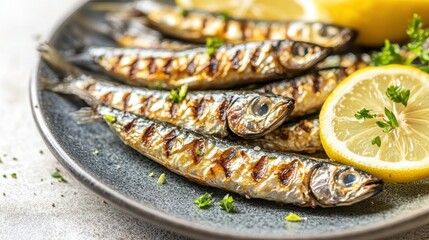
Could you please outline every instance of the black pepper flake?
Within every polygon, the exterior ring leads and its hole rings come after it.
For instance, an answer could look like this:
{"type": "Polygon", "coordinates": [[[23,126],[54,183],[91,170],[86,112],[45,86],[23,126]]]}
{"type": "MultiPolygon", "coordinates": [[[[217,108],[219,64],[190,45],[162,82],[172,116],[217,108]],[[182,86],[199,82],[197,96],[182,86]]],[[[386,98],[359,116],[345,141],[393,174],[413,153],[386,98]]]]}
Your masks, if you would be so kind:
{"type": "Polygon", "coordinates": [[[39,150],[39,153],[43,155],[44,154],[43,150],[39,150]]]}
{"type": "Polygon", "coordinates": [[[15,161],[19,160],[15,157],[11,158],[15,161]]]}
{"type": "Polygon", "coordinates": [[[55,203],[52,203],[52,207],[56,207],[55,203]]]}

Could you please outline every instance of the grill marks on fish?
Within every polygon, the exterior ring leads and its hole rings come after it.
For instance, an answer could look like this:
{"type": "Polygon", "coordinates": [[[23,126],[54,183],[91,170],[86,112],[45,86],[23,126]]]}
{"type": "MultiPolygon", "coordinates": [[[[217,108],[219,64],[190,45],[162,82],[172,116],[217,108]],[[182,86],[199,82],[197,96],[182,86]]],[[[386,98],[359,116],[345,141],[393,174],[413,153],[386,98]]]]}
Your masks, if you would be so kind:
{"type": "Polygon", "coordinates": [[[191,107],[193,114],[194,119],[197,120],[201,117],[204,112],[205,109],[206,101],[204,97],[199,100],[192,101],[191,107]]]}
{"type": "Polygon", "coordinates": [[[189,154],[192,159],[194,163],[194,164],[198,164],[202,159],[205,153],[205,141],[202,139],[197,139],[186,145],[185,145],[183,149],[187,149],[188,154],[189,154]],[[202,153],[203,154],[198,154],[198,153],[202,153]]]}
{"type": "Polygon", "coordinates": [[[122,95],[123,110],[126,111],[127,111],[128,103],[131,97],[131,92],[124,92],[123,97],[122,95]]]}
{"type": "Polygon", "coordinates": [[[124,130],[126,133],[130,133],[133,129],[135,126],[135,124],[137,120],[137,118],[134,118],[133,120],[128,123],[124,126],[124,130]]]}
{"type": "Polygon", "coordinates": [[[229,168],[229,164],[237,155],[234,148],[229,148],[223,152],[214,162],[219,164],[221,166],[225,173],[225,175],[227,178],[231,177],[231,172],[229,168]]]}
{"type": "Polygon", "coordinates": [[[267,163],[268,157],[266,156],[262,156],[254,166],[252,171],[252,175],[253,179],[257,182],[264,176],[267,170],[267,163]]]}
{"type": "Polygon", "coordinates": [[[226,120],[227,114],[227,110],[229,106],[229,101],[227,100],[223,100],[218,109],[217,114],[219,120],[224,121],[226,120]]]}
{"type": "Polygon", "coordinates": [[[144,133],[142,134],[141,139],[145,147],[149,147],[150,143],[151,143],[151,139],[154,135],[156,131],[156,124],[154,123],[152,123],[149,127],[145,129],[144,133]]]}
{"type": "Polygon", "coordinates": [[[279,175],[279,178],[282,184],[287,185],[289,185],[292,178],[299,164],[299,160],[293,160],[293,161],[286,165],[281,171],[279,175]]]}
{"type": "MultiPolygon", "coordinates": [[[[177,87],[183,84],[184,78],[190,88],[203,88],[216,87],[225,88],[229,86],[238,85],[246,83],[257,82],[280,76],[294,75],[298,71],[289,69],[286,65],[282,65],[279,58],[285,56],[292,58],[296,57],[283,52],[288,49],[280,49],[276,46],[282,41],[267,41],[265,42],[254,42],[235,45],[225,45],[217,49],[213,55],[209,56],[206,48],[197,48],[180,51],[160,50],[136,49],[125,51],[125,49],[96,47],[90,49],[89,53],[92,54],[93,60],[103,69],[114,76],[118,77],[135,85],[141,85],[145,86],[150,85],[162,84],[170,88],[177,87]]],[[[310,67],[312,62],[315,64],[318,60],[307,57],[302,64],[302,71],[310,67]]],[[[323,58],[325,54],[320,54],[319,57],[323,58]]],[[[289,42],[283,44],[295,44],[289,42]]]]}
{"type": "Polygon", "coordinates": [[[164,150],[166,157],[169,157],[173,148],[174,144],[175,144],[178,133],[177,134],[176,130],[173,130],[167,134],[163,139],[164,145],[164,150]]]}

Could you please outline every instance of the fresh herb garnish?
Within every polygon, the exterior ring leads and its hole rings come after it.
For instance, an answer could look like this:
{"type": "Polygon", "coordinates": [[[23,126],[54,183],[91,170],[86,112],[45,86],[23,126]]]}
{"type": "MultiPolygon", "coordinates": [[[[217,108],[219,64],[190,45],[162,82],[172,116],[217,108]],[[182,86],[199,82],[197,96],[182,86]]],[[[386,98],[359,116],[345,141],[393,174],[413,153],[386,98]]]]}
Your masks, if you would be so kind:
{"type": "Polygon", "coordinates": [[[17,179],[17,174],[16,173],[12,173],[11,176],[13,179],[17,179]]]}
{"type": "Polygon", "coordinates": [[[394,113],[385,107],[384,110],[385,110],[385,114],[387,118],[387,120],[385,119],[382,120],[384,121],[377,121],[376,124],[381,128],[382,128],[385,133],[387,133],[391,131],[397,127],[399,127],[399,125],[395,115],[394,114],[394,113]]]}
{"type": "Polygon", "coordinates": [[[224,41],[223,39],[215,37],[211,37],[213,38],[207,38],[206,42],[207,52],[209,56],[215,55],[214,54],[219,47],[223,45],[224,41]]]}
{"type": "Polygon", "coordinates": [[[374,138],[371,142],[372,145],[377,145],[379,148],[381,145],[381,140],[380,136],[378,136],[374,138]]]}
{"type": "Polygon", "coordinates": [[[165,175],[163,172],[159,177],[157,181],[158,184],[165,184],[166,180],[165,179],[165,175]]]}
{"type": "Polygon", "coordinates": [[[62,182],[66,183],[67,182],[63,176],[57,171],[57,172],[52,173],[51,176],[56,179],[59,181],[57,182],[62,182]]]}
{"type": "Polygon", "coordinates": [[[231,213],[235,211],[234,206],[234,201],[233,197],[228,194],[217,204],[222,208],[222,209],[229,213],[231,213]]]}
{"type": "Polygon", "coordinates": [[[409,22],[408,28],[406,32],[410,39],[409,43],[402,48],[405,50],[406,54],[401,54],[401,47],[397,44],[391,44],[389,40],[385,40],[385,45],[380,52],[377,52],[372,55],[372,60],[370,61],[370,65],[377,66],[381,66],[391,64],[397,64],[412,65],[417,59],[419,63],[418,63],[417,67],[420,68],[422,71],[429,72],[429,49],[424,45],[428,43],[429,35],[429,29],[423,29],[423,26],[420,15],[414,14],[413,19],[409,22]]]}
{"type": "Polygon", "coordinates": [[[112,115],[104,115],[103,118],[108,122],[113,124],[114,123],[117,121],[116,116],[112,115]]]}
{"type": "Polygon", "coordinates": [[[230,20],[231,18],[229,14],[225,12],[220,12],[219,15],[222,19],[225,23],[226,22],[230,20]]]}
{"type": "Polygon", "coordinates": [[[43,150],[39,150],[39,152],[42,156],[44,154],[43,150]]]}
{"type": "Polygon", "coordinates": [[[180,10],[180,14],[182,17],[186,17],[189,13],[189,10],[182,8],[180,10]]]}
{"type": "Polygon", "coordinates": [[[198,208],[202,209],[206,209],[210,207],[211,207],[212,202],[213,202],[211,194],[207,193],[204,193],[203,195],[194,200],[194,203],[198,208]]]}
{"type": "Polygon", "coordinates": [[[173,89],[170,91],[170,95],[168,97],[172,102],[176,103],[180,103],[186,96],[188,88],[188,85],[183,85],[177,89],[173,89]]]}
{"type": "Polygon", "coordinates": [[[98,149],[95,149],[93,152],[94,157],[95,156],[98,156],[100,152],[98,149]]]}
{"type": "Polygon", "coordinates": [[[373,111],[371,110],[369,110],[365,108],[363,108],[360,110],[354,115],[356,119],[361,120],[359,119],[364,119],[375,118],[376,116],[376,114],[370,114],[370,111],[373,111]]]}
{"type": "Polygon", "coordinates": [[[196,149],[195,152],[197,156],[203,156],[204,154],[204,152],[203,152],[198,149],[196,149]]]}
{"type": "Polygon", "coordinates": [[[268,160],[274,160],[278,158],[275,156],[270,156],[269,155],[268,160]]]}
{"type": "Polygon", "coordinates": [[[7,178],[7,175],[5,174],[3,174],[3,178],[7,178]]]}
{"type": "Polygon", "coordinates": [[[15,157],[11,158],[15,161],[19,160],[15,157]]]}
{"type": "Polygon", "coordinates": [[[406,89],[404,89],[400,86],[389,86],[386,92],[387,97],[394,102],[398,103],[402,103],[406,107],[410,96],[410,90],[406,89]]]}
{"type": "Polygon", "coordinates": [[[292,213],[288,213],[290,214],[284,218],[287,221],[293,222],[297,222],[302,221],[302,218],[298,215],[294,213],[290,212],[292,213]]]}
{"type": "Polygon", "coordinates": [[[154,172],[151,172],[149,175],[149,177],[154,177],[155,176],[154,172]]]}

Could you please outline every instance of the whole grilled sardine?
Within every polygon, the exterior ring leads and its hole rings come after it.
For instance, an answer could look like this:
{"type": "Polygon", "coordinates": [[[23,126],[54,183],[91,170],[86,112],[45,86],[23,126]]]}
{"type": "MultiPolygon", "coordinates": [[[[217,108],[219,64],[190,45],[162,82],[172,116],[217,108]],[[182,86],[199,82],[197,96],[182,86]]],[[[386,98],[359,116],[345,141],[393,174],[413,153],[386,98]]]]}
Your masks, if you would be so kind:
{"type": "Polygon", "coordinates": [[[284,76],[293,76],[310,68],[328,56],[331,48],[325,48],[309,43],[290,41],[265,41],[221,46],[211,56],[206,47],[200,47],[178,51],[155,49],[132,49],[101,47],[91,47],[81,55],[74,58],[74,62],[84,67],[93,66],[99,67],[107,73],[124,80],[129,84],[143,86],[160,85],[166,88],[175,88],[187,84],[190,89],[197,89],[224,88],[256,82],[261,82],[284,76]]]}
{"type": "Polygon", "coordinates": [[[224,189],[251,198],[258,198],[305,207],[329,207],[350,205],[368,198],[382,191],[383,185],[382,180],[354,168],[319,159],[287,153],[258,151],[250,147],[239,145],[235,143],[200,134],[164,123],[151,120],[101,105],[95,109],[99,114],[103,116],[109,126],[125,143],[149,158],[161,164],[176,173],[201,184],[224,189]]]}
{"type": "Polygon", "coordinates": [[[355,31],[349,28],[333,25],[314,22],[290,21],[292,22],[279,22],[261,21],[229,18],[222,14],[218,14],[199,11],[186,10],[167,4],[163,4],[158,1],[140,0],[135,3],[135,9],[143,13],[151,25],[167,35],[197,43],[204,43],[208,37],[219,37],[230,43],[239,43],[253,41],[276,40],[290,40],[310,42],[326,47],[331,47],[337,50],[343,49],[356,38],[357,34],[355,31]]]}
{"type": "Polygon", "coordinates": [[[260,88],[254,90],[259,92],[275,94],[295,99],[295,107],[290,117],[304,116],[319,111],[328,96],[335,88],[348,74],[344,68],[330,68],[328,69],[317,70],[302,76],[291,79],[275,82],[263,86],[260,88]]]}
{"type": "Polygon", "coordinates": [[[318,152],[323,152],[323,147],[320,140],[319,131],[319,123],[318,116],[313,116],[308,118],[286,123],[273,131],[265,135],[255,139],[249,140],[238,140],[253,146],[258,146],[264,149],[271,150],[289,152],[298,152],[310,154],[318,152]]]}
{"type": "Polygon", "coordinates": [[[45,88],[61,93],[74,94],[89,102],[99,102],[112,107],[146,117],[169,123],[203,133],[223,137],[229,136],[230,132],[244,138],[252,138],[259,137],[273,130],[282,124],[292,111],[295,103],[292,99],[271,94],[266,94],[249,91],[212,91],[188,92],[183,100],[177,103],[170,99],[170,92],[123,86],[96,79],[80,72],[64,60],[54,48],[47,44],[39,45],[39,50],[44,60],[58,71],[66,74],[70,73],[66,81],[57,84],[45,83],[45,88]]]}

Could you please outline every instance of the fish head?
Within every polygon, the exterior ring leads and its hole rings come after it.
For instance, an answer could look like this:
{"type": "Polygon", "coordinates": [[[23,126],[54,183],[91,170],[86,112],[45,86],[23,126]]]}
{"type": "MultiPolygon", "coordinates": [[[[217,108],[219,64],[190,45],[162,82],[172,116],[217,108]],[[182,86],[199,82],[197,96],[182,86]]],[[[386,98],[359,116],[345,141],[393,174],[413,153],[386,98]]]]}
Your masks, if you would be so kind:
{"type": "Polygon", "coordinates": [[[273,130],[282,124],[291,113],[294,108],[294,100],[290,98],[271,94],[247,93],[249,94],[243,94],[235,99],[230,105],[227,111],[227,122],[232,132],[239,136],[246,138],[255,138],[263,135],[273,130]]]}
{"type": "Polygon", "coordinates": [[[333,164],[324,162],[314,169],[310,181],[310,188],[315,200],[320,204],[318,205],[326,207],[333,206],[345,206],[350,205],[368,198],[377,194],[383,190],[383,181],[375,176],[348,166],[333,164]]]}
{"type": "Polygon", "coordinates": [[[312,67],[319,62],[327,57],[332,51],[332,49],[324,47],[314,44],[305,42],[293,41],[280,41],[277,53],[280,64],[286,69],[290,71],[302,71],[312,67]]]}
{"type": "Polygon", "coordinates": [[[315,42],[319,43],[322,46],[328,47],[329,46],[333,47],[337,50],[340,50],[347,46],[347,44],[352,42],[357,36],[357,32],[350,28],[341,27],[332,25],[327,25],[320,23],[313,25],[313,29],[316,34],[313,37],[315,42]]]}

